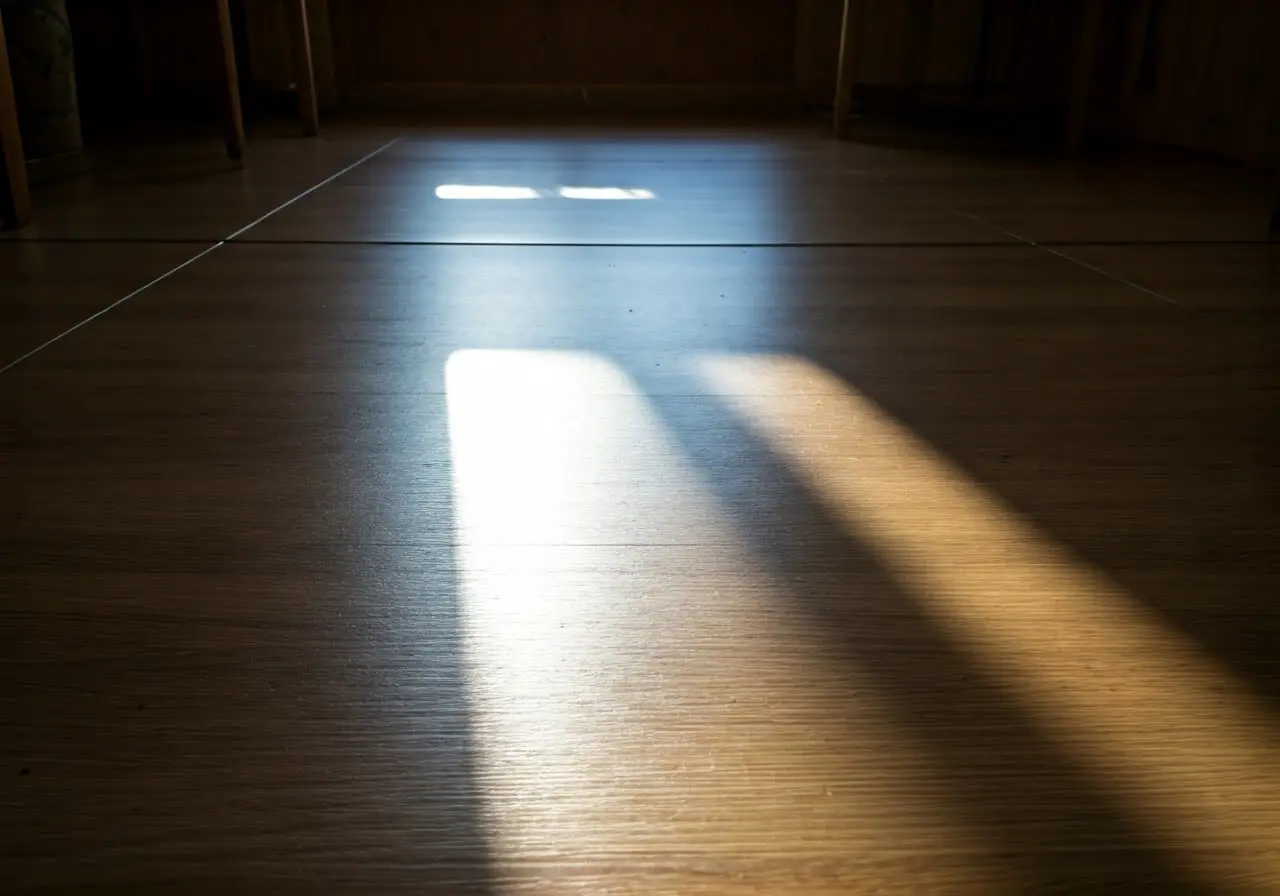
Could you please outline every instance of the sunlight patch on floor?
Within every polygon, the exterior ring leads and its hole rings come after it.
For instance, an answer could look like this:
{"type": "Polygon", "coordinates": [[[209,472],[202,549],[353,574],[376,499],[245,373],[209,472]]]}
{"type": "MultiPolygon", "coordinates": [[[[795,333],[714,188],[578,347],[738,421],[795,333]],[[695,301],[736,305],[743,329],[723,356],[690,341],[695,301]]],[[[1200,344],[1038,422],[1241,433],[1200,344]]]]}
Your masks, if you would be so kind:
{"type": "Polygon", "coordinates": [[[555,198],[590,201],[632,201],[657,199],[656,194],[649,189],[610,187],[561,186],[554,190],[540,191],[534,187],[472,184],[443,184],[436,187],[434,196],[443,200],[487,200],[491,201],[516,200],[531,200],[543,198],[555,198]]]}
{"type": "Polygon", "coordinates": [[[1077,757],[1083,768],[1193,870],[1217,884],[1280,880],[1280,754],[1270,712],[1229,672],[1110,581],[1037,531],[883,410],[829,372],[799,357],[710,355],[694,363],[699,376],[808,483],[813,491],[968,651],[1015,694],[1040,727],[1077,757]]]}
{"type": "Polygon", "coordinates": [[[599,355],[573,352],[469,350],[451,356],[446,375],[466,668],[474,707],[479,776],[497,865],[525,892],[566,893],[564,876],[594,862],[613,869],[637,860],[668,864],[685,889],[700,885],[699,866],[761,868],[772,862],[834,862],[882,876],[921,853],[939,857],[938,882],[990,854],[954,817],[944,781],[891,723],[874,687],[848,668],[811,654],[804,641],[813,637],[789,610],[785,592],[748,550],[691,463],[676,447],[652,404],[613,362],[599,355]]]}
{"type": "Polygon", "coordinates": [[[651,200],[657,198],[652,191],[644,189],[633,189],[614,187],[579,187],[563,186],[557,189],[558,196],[566,199],[603,201],[618,201],[651,200]]]}
{"type": "Polygon", "coordinates": [[[481,185],[447,184],[436,187],[435,194],[437,198],[447,200],[528,200],[541,198],[539,192],[533,188],[521,186],[481,185]]]}

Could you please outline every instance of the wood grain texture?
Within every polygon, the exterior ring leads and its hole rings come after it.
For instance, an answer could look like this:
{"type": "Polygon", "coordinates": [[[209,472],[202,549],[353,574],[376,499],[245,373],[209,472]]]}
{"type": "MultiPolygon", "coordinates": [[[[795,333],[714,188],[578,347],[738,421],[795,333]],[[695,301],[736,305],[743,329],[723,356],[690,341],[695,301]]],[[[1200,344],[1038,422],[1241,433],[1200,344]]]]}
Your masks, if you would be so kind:
{"type": "Polygon", "coordinates": [[[116,299],[142,286],[155,276],[182,263],[193,254],[189,245],[147,246],[110,244],[76,245],[13,240],[0,242],[0,291],[4,296],[0,309],[0,367],[88,317],[116,299]]]}
{"type": "Polygon", "coordinates": [[[740,128],[712,126],[686,129],[689,140],[653,140],[663,129],[634,128],[635,141],[604,139],[598,129],[569,124],[536,137],[479,126],[441,127],[442,142],[414,141],[398,144],[341,180],[333,190],[314,194],[252,231],[256,240],[326,239],[337,215],[351,239],[421,242],[666,244],[840,242],[1010,242],[1010,238],[898,185],[861,176],[856,170],[858,153],[842,154],[812,139],[813,129],[784,122],[744,141],[740,128]],[[648,189],[659,198],[650,202],[575,202],[549,198],[529,202],[439,201],[435,191],[441,185],[520,186],[552,194],[562,186],[648,189]],[[357,204],[347,200],[357,193],[365,198],[357,204]],[[804,214],[792,214],[793,206],[804,206],[804,214]],[[787,159],[802,157],[803,164],[788,164],[787,159]]]}
{"type": "Polygon", "coordinates": [[[255,132],[253,165],[244,168],[229,163],[220,140],[176,139],[144,143],[105,143],[94,150],[97,167],[81,177],[40,187],[40,217],[22,232],[0,234],[0,240],[188,241],[209,244],[225,237],[394,138],[394,130],[363,126],[358,132],[337,126],[327,128],[323,137],[298,146],[296,123],[260,128],[255,132]]]}
{"type": "Polygon", "coordinates": [[[651,144],[645,135],[662,134],[662,127],[629,129],[644,145],[600,138],[598,128],[567,123],[532,135],[477,125],[442,125],[436,132],[447,140],[399,143],[327,190],[311,196],[254,230],[254,240],[326,239],[337,218],[349,239],[415,242],[673,244],[724,243],[783,243],[953,244],[957,243],[1242,240],[1265,240],[1270,207],[1268,174],[1170,151],[1137,150],[1077,163],[1054,158],[983,153],[924,142],[911,148],[879,145],[860,129],[858,144],[834,147],[812,141],[813,129],[786,125],[764,128],[746,142],[733,127],[689,128],[682,132],[697,139],[651,144]],[[553,192],[560,186],[613,186],[653,190],[659,200],[652,203],[592,203],[567,214],[563,201],[438,203],[434,191],[441,184],[515,185],[553,192]]]}
{"type": "Polygon", "coordinates": [[[900,150],[863,147],[868,172],[888,163],[885,179],[918,201],[930,200],[1036,243],[1248,241],[1265,240],[1269,190],[1268,172],[1222,163],[1172,150],[1133,148],[1078,161],[1024,157],[1011,158],[982,152],[957,152],[925,147],[905,154],[900,150]]]}
{"type": "MultiPolygon", "coordinates": [[[[975,194],[1023,216],[1030,230],[1059,227],[1062,169],[835,141],[763,127],[725,131],[449,130],[416,133],[0,377],[0,839],[0,889],[17,893],[690,893],[1263,893],[1279,891],[1276,707],[1280,707],[1275,390],[1277,248],[1266,244],[1069,246],[1062,250],[1099,271],[1014,239],[947,240],[943,222],[975,194]],[[550,184],[575,172],[660,188],[653,202],[449,202],[428,190],[459,172],[550,184]],[[914,203],[915,244],[807,244],[794,238],[902,229],[902,204],[914,203]],[[441,234],[440,244],[370,242],[393,232],[441,234]],[[613,244],[582,245],[604,226],[613,244]]],[[[5,353],[205,246],[34,242],[0,243],[0,287],[26,336],[0,341],[5,353]]],[[[1137,191],[1128,234],[1159,234],[1166,202],[1213,218],[1214,196],[1169,182],[1137,191]]],[[[205,228],[259,215],[230,182],[205,228]]],[[[49,204],[56,221],[72,221],[98,198],[93,184],[49,204]]],[[[263,146],[309,167],[315,143],[283,139],[263,146]]],[[[1076,165],[1073,183],[1101,191],[1113,172],[1076,165]]],[[[129,187],[162,206],[153,183],[129,187]]]]}
{"type": "Polygon", "coordinates": [[[1280,8],[1276,4],[1251,0],[1217,3],[1207,0],[1167,0],[1147,51],[1157,54],[1153,80],[1147,91],[1138,93],[1119,125],[1123,133],[1211,152],[1257,164],[1270,164],[1274,156],[1276,108],[1280,95],[1280,69],[1270,37],[1280,25],[1280,8]]]}

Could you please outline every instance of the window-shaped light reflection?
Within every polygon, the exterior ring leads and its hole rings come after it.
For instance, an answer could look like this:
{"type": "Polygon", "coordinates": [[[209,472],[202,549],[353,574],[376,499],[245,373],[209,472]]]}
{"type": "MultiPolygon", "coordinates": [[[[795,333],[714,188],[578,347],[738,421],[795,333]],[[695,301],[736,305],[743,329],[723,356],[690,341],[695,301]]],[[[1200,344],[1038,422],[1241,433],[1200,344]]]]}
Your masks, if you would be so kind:
{"type": "Polygon", "coordinates": [[[599,201],[631,201],[656,199],[656,193],[646,189],[614,187],[585,187],[563,186],[553,191],[540,191],[532,186],[494,185],[442,184],[435,189],[436,198],[448,200],[529,200],[542,198],[546,196],[574,200],[599,201]]]}
{"type": "Polygon", "coordinates": [[[632,189],[616,187],[584,187],[562,186],[557,191],[559,196],[566,199],[581,200],[607,201],[650,200],[657,198],[652,191],[645,189],[632,189]]]}
{"type": "MultiPolygon", "coordinates": [[[[875,687],[850,683],[859,676],[803,649],[815,640],[802,615],[778,611],[794,602],[747,547],[692,461],[684,455],[648,396],[610,358],[583,352],[466,350],[450,356],[446,376],[460,583],[459,609],[474,728],[479,733],[476,762],[492,859],[515,890],[549,894],[578,891],[574,868],[616,867],[619,856],[698,856],[707,863],[857,855],[873,869],[912,848],[959,864],[982,851],[962,824],[952,823],[941,779],[895,726],[875,687]],[[777,705],[786,706],[787,725],[778,724],[777,705]]],[[[695,871],[670,888],[680,893],[702,886],[695,871]]]]}
{"type": "Polygon", "coordinates": [[[835,376],[801,358],[712,356],[697,363],[702,379],[783,457],[860,540],[865,541],[923,607],[1020,699],[1028,712],[1148,831],[1209,882],[1209,890],[1270,886],[1280,881],[1280,741],[1268,710],[1228,671],[1129,594],[1037,531],[900,423],[835,376]]]}
{"type": "Polygon", "coordinates": [[[520,186],[445,184],[437,187],[435,192],[436,198],[448,200],[528,200],[541,198],[539,192],[532,187],[520,186]]]}

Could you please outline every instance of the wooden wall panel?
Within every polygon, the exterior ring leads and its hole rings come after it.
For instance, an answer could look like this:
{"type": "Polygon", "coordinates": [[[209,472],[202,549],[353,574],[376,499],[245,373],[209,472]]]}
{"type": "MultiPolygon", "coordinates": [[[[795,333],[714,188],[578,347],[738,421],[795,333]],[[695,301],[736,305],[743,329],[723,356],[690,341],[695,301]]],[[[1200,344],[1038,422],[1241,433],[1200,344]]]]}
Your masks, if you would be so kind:
{"type": "Polygon", "coordinates": [[[157,92],[167,96],[184,96],[218,97],[221,84],[221,52],[217,37],[217,20],[214,4],[203,0],[130,0],[130,14],[134,21],[139,45],[144,48],[147,58],[147,74],[157,92]]]}
{"type": "Polygon", "coordinates": [[[1024,101],[1064,100],[1070,76],[1076,28],[1080,13],[1080,0],[863,0],[863,19],[860,45],[858,83],[867,85],[920,87],[935,95],[970,94],[980,74],[995,95],[1005,94],[1024,101]],[[985,12],[990,27],[985,46],[980,35],[985,12]]]}
{"type": "Polygon", "coordinates": [[[1158,61],[1150,84],[1129,85],[1129,95],[1115,127],[1133,136],[1214,153],[1245,161],[1272,165],[1277,155],[1277,111],[1280,106],[1280,55],[1275,51],[1276,36],[1280,34],[1280,4],[1273,0],[1146,0],[1142,8],[1157,18],[1152,36],[1155,46],[1146,48],[1158,61]]]}
{"type": "Polygon", "coordinates": [[[971,83],[975,69],[982,0],[939,0],[934,5],[928,39],[928,53],[925,74],[925,85],[954,85],[971,83]]]}
{"type": "MultiPolygon", "coordinates": [[[[1280,155],[1280,55],[1274,43],[1280,32],[1280,0],[1108,0],[1099,36],[1088,122],[1092,127],[1261,164],[1273,164],[1280,155]],[[1142,57],[1150,51],[1156,64],[1147,84],[1139,84],[1142,57]],[[1146,26],[1150,15],[1156,24],[1148,47],[1146,26]]],[[[1080,0],[862,0],[864,11],[857,82],[863,86],[911,86],[921,96],[941,101],[974,102],[979,72],[984,80],[983,102],[1033,105],[1066,103],[1075,66],[1083,5],[1080,0]],[[914,42],[927,47],[922,67],[909,61],[914,42]],[[979,38],[985,10],[989,26],[985,43],[979,38]]]]}
{"type": "Polygon", "coordinates": [[[214,6],[209,0],[68,0],[68,16],[73,34],[77,84],[82,119],[88,134],[115,126],[119,122],[160,113],[167,115],[208,115],[219,107],[221,59],[214,6]]]}
{"type": "Polygon", "coordinates": [[[360,0],[347,4],[344,19],[348,79],[360,83],[514,84],[525,85],[592,84],[641,85],[792,85],[798,0],[466,0],[360,0]]]}
{"type": "MultiPolygon", "coordinates": [[[[295,72],[284,0],[251,0],[245,6],[249,56],[252,71],[246,74],[258,88],[279,90],[293,83],[295,72]]],[[[323,107],[335,107],[338,101],[328,0],[308,0],[307,6],[318,100],[323,107]]]]}

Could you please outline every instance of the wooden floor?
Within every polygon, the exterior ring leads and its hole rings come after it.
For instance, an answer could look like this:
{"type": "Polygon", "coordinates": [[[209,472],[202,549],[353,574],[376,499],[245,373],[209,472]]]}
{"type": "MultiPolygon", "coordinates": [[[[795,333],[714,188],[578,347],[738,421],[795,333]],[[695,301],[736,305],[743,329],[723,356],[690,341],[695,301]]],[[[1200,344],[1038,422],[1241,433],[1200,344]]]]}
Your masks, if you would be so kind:
{"type": "Polygon", "coordinates": [[[318,141],[254,138],[246,170],[226,168],[217,142],[116,152],[91,177],[37,191],[38,224],[0,241],[0,876],[2,893],[718,894],[1280,893],[1280,432],[1275,415],[1280,248],[1265,243],[1268,181],[1202,161],[1141,154],[1086,161],[831,141],[803,126],[688,129],[340,128],[318,141]],[[654,198],[607,202],[561,197],[561,187],[648,191],[654,198]],[[439,199],[446,186],[513,188],[528,199],[439,199]]]}

